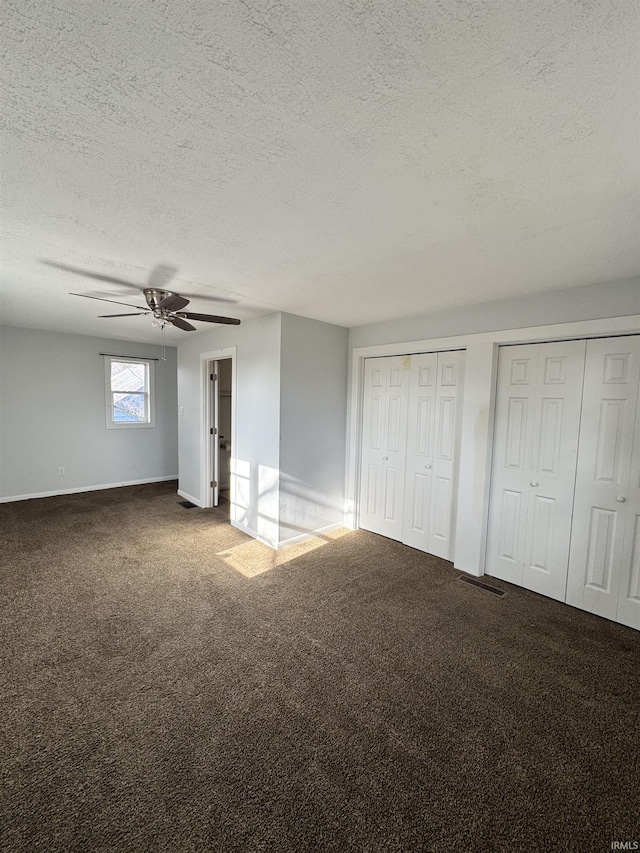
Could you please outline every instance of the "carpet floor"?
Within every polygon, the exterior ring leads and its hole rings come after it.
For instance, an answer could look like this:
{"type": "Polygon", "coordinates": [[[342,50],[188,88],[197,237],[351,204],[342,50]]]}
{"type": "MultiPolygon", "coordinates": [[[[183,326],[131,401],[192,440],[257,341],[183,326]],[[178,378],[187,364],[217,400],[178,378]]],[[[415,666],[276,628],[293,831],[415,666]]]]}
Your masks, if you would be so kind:
{"type": "Polygon", "coordinates": [[[640,633],[495,580],[503,598],[461,582],[451,564],[364,531],[335,536],[277,556],[227,525],[224,510],[184,509],[172,482],[0,505],[2,545],[2,660],[0,842],[2,851],[292,851],[609,851],[613,841],[640,841],[640,633]]]}

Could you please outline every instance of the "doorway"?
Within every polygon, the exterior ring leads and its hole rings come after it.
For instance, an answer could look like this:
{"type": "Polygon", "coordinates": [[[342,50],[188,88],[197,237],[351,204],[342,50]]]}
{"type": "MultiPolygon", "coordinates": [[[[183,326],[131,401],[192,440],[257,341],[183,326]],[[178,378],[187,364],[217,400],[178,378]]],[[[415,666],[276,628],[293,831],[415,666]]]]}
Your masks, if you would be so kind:
{"type": "Polygon", "coordinates": [[[204,376],[203,439],[203,472],[202,472],[204,507],[219,507],[229,512],[232,500],[233,483],[232,464],[235,422],[234,389],[235,380],[234,369],[234,357],[221,350],[219,357],[211,358],[215,353],[206,354],[210,357],[203,360],[204,376]]]}
{"type": "Polygon", "coordinates": [[[219,485],[218,492],[218,504],[222,501],[228,505],[230,500],[231,464],[231,429],[232,391],[231,387],[232,371],[231,359],[222,359],[217,362],[218,385],[217,392],[218,414],[218,478],[219,485]]]}

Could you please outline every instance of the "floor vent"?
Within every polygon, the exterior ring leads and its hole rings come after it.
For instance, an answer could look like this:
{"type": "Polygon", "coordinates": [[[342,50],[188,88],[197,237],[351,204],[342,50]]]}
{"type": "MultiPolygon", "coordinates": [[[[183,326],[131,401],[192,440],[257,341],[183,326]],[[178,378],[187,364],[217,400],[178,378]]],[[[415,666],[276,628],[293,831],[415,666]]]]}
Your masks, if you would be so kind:
{"type": "Polygon", "coordinates": [[[491,586],[483,582],[472,577],[464,576],[460,576],[459,579],[471,585],[475,586],[491,593],[500,597],[501,597],[505,594],[504,590],[491,586]]]}
{"type": "Polygon", "coordinates": [[[186,509],[191,509],[196,507],[196,505],[188,501],[181,501],[177,504],[186,509]]]}

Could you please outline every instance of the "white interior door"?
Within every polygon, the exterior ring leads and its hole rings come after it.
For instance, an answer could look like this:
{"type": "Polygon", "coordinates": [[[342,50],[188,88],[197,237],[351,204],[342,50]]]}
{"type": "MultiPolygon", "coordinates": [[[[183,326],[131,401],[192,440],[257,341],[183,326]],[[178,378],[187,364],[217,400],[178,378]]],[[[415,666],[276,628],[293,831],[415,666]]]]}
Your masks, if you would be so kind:
{"type": "Polygon", "coordinates": [[[405,459],[406,455],[406,427],[409,369],[409,358],[397,356],[393,357],[365,359],[360,502],[360,526],[365,529],[398,540],[402,540],[405,459]]]}
{"type": "Polygon", "coordinates": [[[463,376],[464,351],[419,354],[411,356],[408,409],[407,442],[403,536],[403,543],[452,561],[456,517],[460,414],[463,376]]]}
{"type": "Polygon", "coordinates": [[[558,600],[565,600],[584,367],[585,341],[563,342],[502,348],[499,363],[491,499],[486,572],[558,600]]]}
{"type": "Polygon", "coordinates": [[[220,359],[218,363],[218,399],[219,407],[218,426],[219,472],[218,478],[220,494],[223,498],[230,488],[231,455],[232,451],[231,444],[232,416],[232,359],[220,359]]]}
{"type": "Polygon", "coordinates": [[[634,449],[634,428],[637,436],[638,385],[640,369],[640,338],[631,336],[588,341],[585,381],[567,595],[567,603],[606,617],[640,628],[640,441],[634,449]]]}
{"type": "Polygon", "coordinates": [[[212,425],[210,438],[211,444],[212,478],[212,504],[215,508],[219,505],[220,491],[220,451],[219,446],[220,418],[220,407],[219,390],[220,386],[219,377],[219,361],[212,362],[211,407],[211,421],[212,425]]]}

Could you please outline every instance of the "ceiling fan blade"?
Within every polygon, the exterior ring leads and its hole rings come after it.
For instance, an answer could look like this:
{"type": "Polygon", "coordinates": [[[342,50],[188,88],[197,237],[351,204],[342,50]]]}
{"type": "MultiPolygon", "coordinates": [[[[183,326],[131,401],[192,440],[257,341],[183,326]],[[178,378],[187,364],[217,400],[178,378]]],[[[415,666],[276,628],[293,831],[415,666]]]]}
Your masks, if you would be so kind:
{"type": "MultiPolygon", "coordinates": [[[[141,289],[139,285],[131,281],[81,268],[45,259],[40,259],[43,264],[66,272],[91,278],[100,281],[123,285],[130,288],[141,289]]],[[[168,289],[167,286],[177,271],[176,267],[161,264],[156,266],[150,274],[147,287],[155,289],[168,289]]],[[[195,299],[220,302],[232,304],[236,304],[238,300],[226,297],[217,297],[200,294],[194,294],[186,293],[186,297],[191,300],[195,299]]]]}
{"type": "Polygon", "coordinates": [[[117,304],[124,305],[128,307],[133,307],[137,308],[141,310],[148,310],[143,306],[139,306],[108,299],[78,293],[70,292],[69,296],[70,295],[74,295],[79,296],[84,298],[88,298],[95,299],[101,301],[105,301],[113,304],[117,304]]]}
{"type": "Polygon", "coordinates": [[[140,316],[151,312],[140,311],[142,312],[130,313],[121,314],[107,315],[98,315],[99,318],[108,318],[121,317],[140,316]]]}
{"type": "Polygon", "coordinates": [[[220,316],[187,312],[180,312],[179,316],[188,318],[188,319],[221,324],[239,325],[242,322],[238,319],[220,316]]]}
{"type": "Polygon", "coordinates": [[[177,311],[189,304],[189,300],[178,294],[172,294],[164,299],[159,303],[159,307],[171,311],[177,311]]]}
{"type": "Polygon", "coordinates": [[[57,262],[42,259],[42,263],[51,267],[75,274],[95,279],[101,281],[123,285],[139,290],[138,286],[130,281],[107,275],[98,273],[69,265],[62,264],[57,262]]]}
{"type": "Polygon", "coordinates": [[[166,286],[175,275],[177,271],[177,268],[169,265],[159,264],[151,272],[149,276],[147,287],[155,289],[171,289],[166,286]]]}
{"type": "Polygon", "coordinates": [[[195,331],[196,329],[194,326],[179,317],[176,316],[167,318],[170,323],[179,328],[186,331],[195,331]]]}

